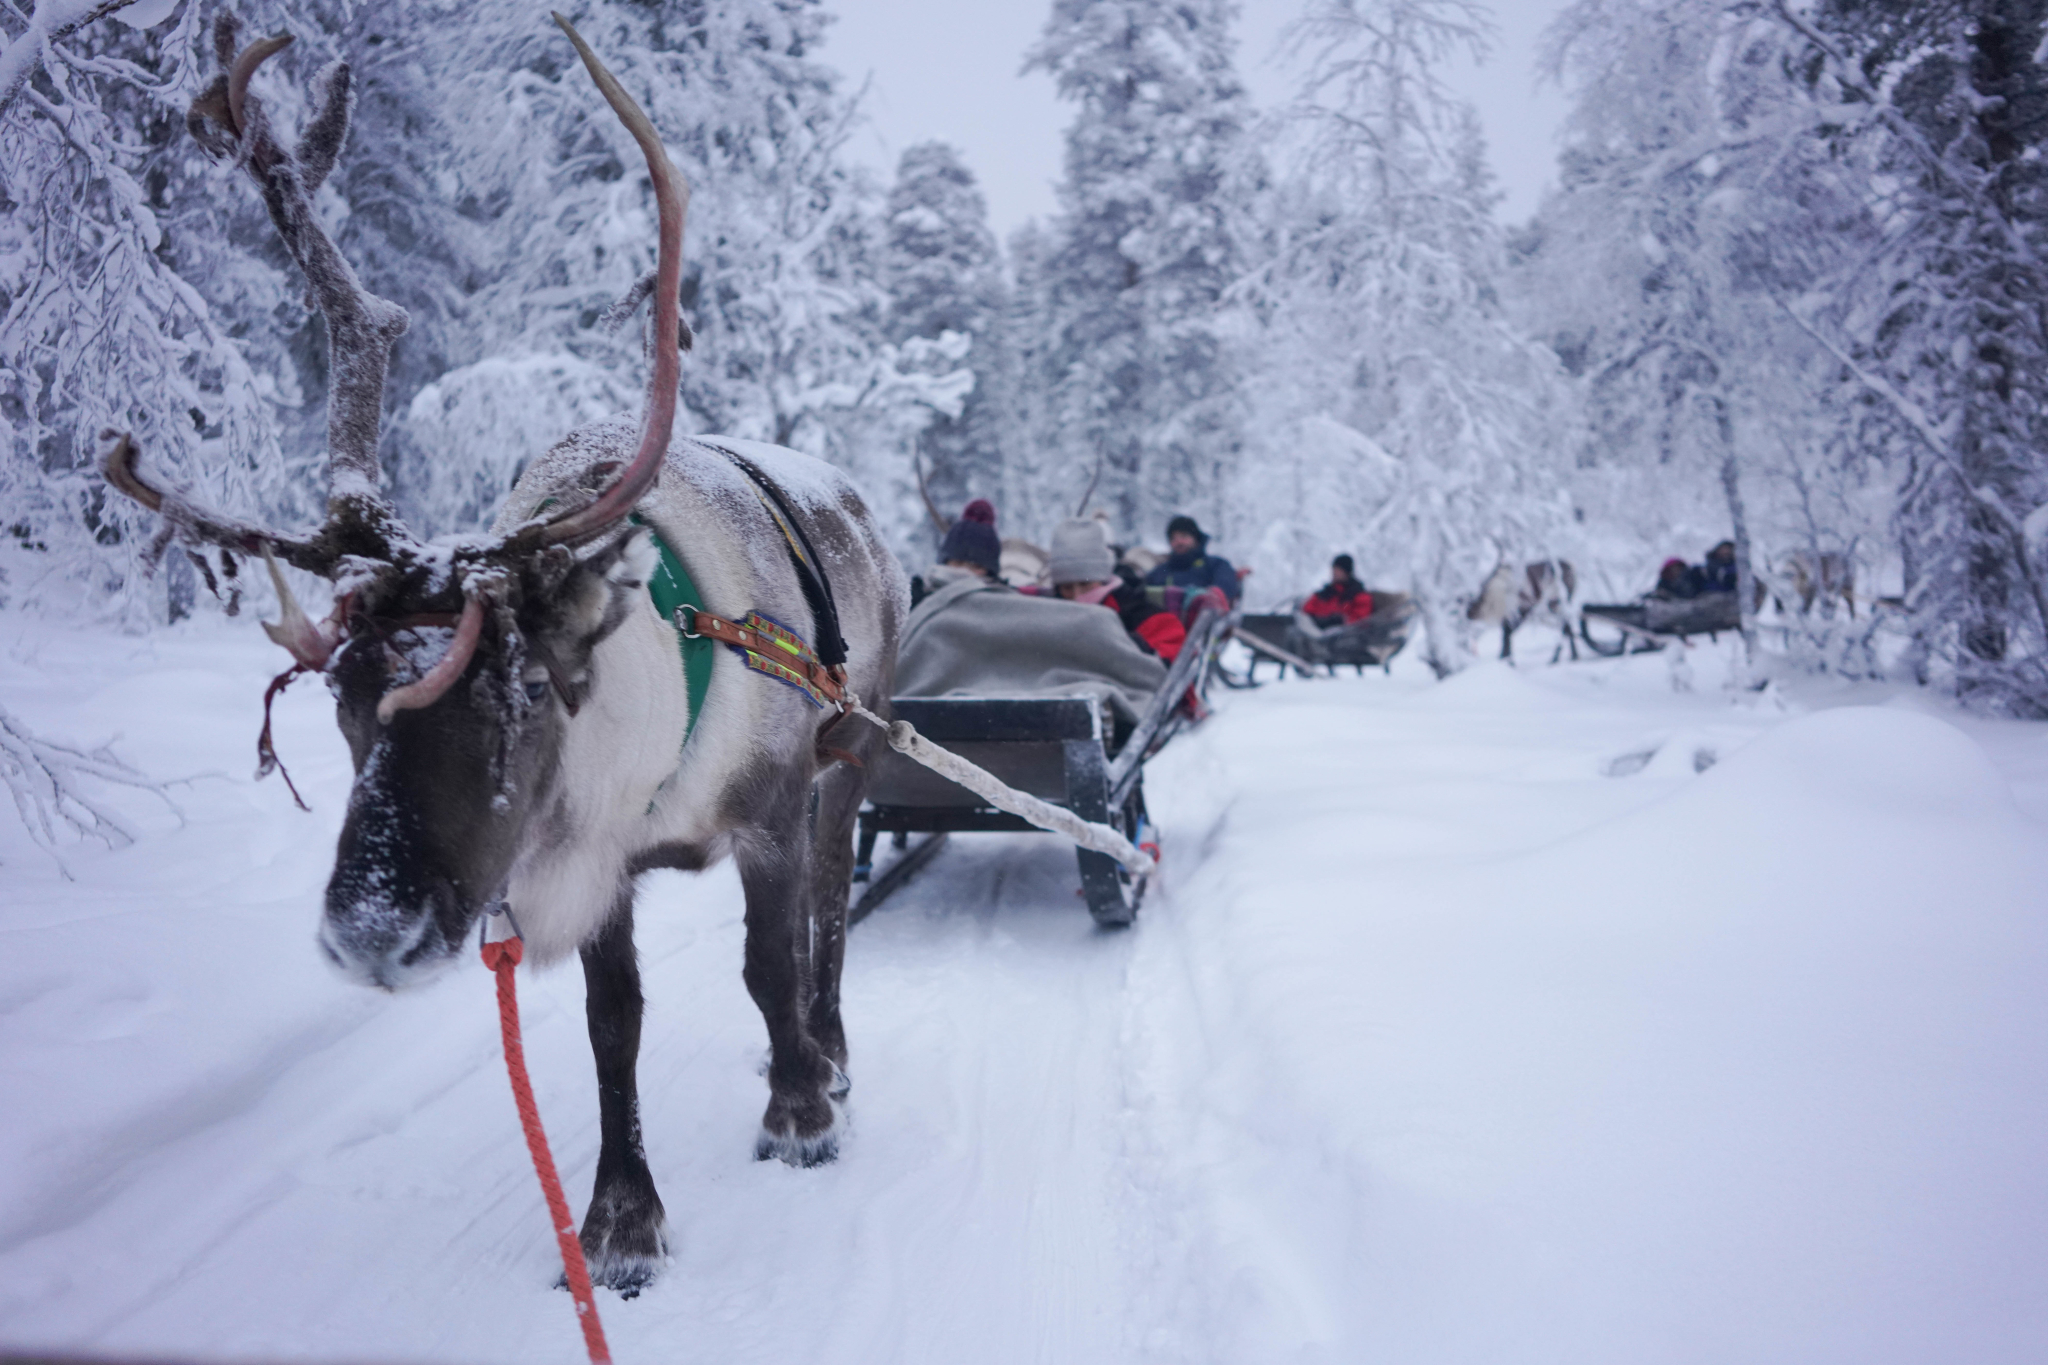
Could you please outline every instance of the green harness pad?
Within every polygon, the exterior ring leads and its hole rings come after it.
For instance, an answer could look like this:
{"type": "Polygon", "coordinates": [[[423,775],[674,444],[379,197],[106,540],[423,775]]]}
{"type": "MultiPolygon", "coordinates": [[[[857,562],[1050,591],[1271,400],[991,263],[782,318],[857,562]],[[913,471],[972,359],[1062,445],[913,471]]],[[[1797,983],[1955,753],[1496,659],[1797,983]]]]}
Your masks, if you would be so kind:
{"type": "Polygon", "coordinates": [[[715,642],[708,638],[686,636],[676,618],[677,608],[687,606],[694,610],[702,606],[701,593],[678,555],[653,525],[634,512],[628,520],[647,529],[659,554],[658,562],[648,581],[648,591],[656,609],[677,631],[686,682],[689,716],[683,743],[687,745],[701,715],[710,685],[715,655],[715,642]]]}

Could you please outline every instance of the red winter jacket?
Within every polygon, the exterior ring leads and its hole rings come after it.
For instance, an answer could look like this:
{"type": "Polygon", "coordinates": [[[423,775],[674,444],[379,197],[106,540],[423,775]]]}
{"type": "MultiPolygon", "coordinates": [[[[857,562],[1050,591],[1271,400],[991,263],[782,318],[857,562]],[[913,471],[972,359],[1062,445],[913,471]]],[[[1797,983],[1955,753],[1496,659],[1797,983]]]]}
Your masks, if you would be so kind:
{"type": "Polygon", "coordinates": [[[1101,603],[1117,611],[1126,631],[1169,665],[1176,658],[1186,641],[1186,630],[1179,615],[1155,605],[1146,587],[1130,569],[1119,566],[1117,587],[1101,603]]]}
{"type": "Polygon", "coordinates": [[[1372,594],[1354,581],[1339,584],[1334,581],[1324,586],[1304,603],[1302,610],[1320,625],[1352,625],[1369,618],[1373,609],[1372,594]]]}
{"type": "MultiPolygon", "coordinates": [[[[1169,612],[1155,610],[1128,629],[1164,661],[1171,664],[1186,642],[1186,631],[1178,618],[1169,612]]],[[[1106,606],[1116,606],[1113,598],[1104,602],[1106,606]]]]}

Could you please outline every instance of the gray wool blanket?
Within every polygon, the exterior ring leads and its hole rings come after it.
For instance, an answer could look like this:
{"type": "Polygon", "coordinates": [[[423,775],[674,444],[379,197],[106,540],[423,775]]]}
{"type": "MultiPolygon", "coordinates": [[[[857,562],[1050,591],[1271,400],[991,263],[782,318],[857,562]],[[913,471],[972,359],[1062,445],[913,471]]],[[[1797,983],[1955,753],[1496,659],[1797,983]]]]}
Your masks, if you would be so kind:
{"type": "Polygon", "coordinates": [[[1142,650],[1126,633],[1116,612],[1105,607],[1021,594],[1000,584],[963,575],[926,597],[910,617],[899,650],[895,684],[896,695],[927,697],[952,696],[1018,697],[1084,695],[1106,702],[1127,722],[1133,722],[1166,678],[1166,665],[1157,657],[1142,650]]]}

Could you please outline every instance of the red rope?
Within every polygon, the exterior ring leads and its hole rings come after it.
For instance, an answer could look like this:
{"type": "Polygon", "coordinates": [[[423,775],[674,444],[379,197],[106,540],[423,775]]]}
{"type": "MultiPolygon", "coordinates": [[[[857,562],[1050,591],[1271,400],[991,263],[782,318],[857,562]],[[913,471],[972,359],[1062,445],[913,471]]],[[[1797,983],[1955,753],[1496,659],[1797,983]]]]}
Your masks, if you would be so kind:
{"type": "Polygon", "coordinates": [[[517,938],[482,944],[483,963],[495,973],[503,1042],[508,1074],[526,1141],[553,1220],[565,1270],[592,1365],[610,1365],[610,1358],[577,1232],[550,1153],[525,1066],[516,995],[515,970],[523,955],[523,941],[517,938]]]}

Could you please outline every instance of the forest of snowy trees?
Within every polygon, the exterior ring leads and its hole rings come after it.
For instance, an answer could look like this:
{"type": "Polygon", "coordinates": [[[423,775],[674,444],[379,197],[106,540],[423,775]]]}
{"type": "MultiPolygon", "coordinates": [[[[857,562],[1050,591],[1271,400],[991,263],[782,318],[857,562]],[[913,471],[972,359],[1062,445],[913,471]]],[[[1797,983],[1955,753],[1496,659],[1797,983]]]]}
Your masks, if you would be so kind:
{"type": "MultiPolygon", "coordinates": [[[[1486,52],[1491,20],[1479,0],[1305,0],[1284,54],[1300,82],[1283,107],[1257,108],[1241,84],[1230,0],[1056,0],[1024,65],[1050,74],[1070,111],[1058,213],[998,241],[970,167],[943,142],[906,149],[893,185],[871,185],[846,153],[859,102],[831,64],[829,5],[815,0],[584,0],[564,8],[651,113],[693,189],[683,304],[697,341],[684,371],[685,428],[777,441],[832,459],[861,481],[913,569],[936,545],[925,493],[948,516],[971,495],[995,500],[1005,533],[1042,539],[1060,518],[1099,509],[1125,540],[1159,542],[1167,515],[1192,512],[1251,577],[1251,604],[1275,605],[1312,587],[1333,552],[1351,551],[1369,583],[1416,594],[1429,663],[1449,673],[1473,656],[1462,605],[1499,561],[1567,557],[1593,597],[1644,590],[1661,558],[1734,538],[1773,624],[1752,638],[1800,667],[1912,676],[1988,710],[2048,716],[2048,164],[2048,0],[1576,0],[1549,31],[1546,70],[1574,101],[1553,189],[1529,222],[1503,227],[1476,118],[1444,85],[1446,62],[1486,52]],[[1831,555],[1854,567],[1857,610],[1797,610],[1790,566],[1831,555]]],[[[0,0],[0,595],[11,606],[108,612],[133,629],[214,608],[193,570],[95,471],[97,431],[132,429],[157,467],[218,503],[271,521],[310,521],[320,464],[326,345],[257,201],[185,133],[184,108],[210,74],[211,0],[0,0]]],[[[312,72],[345,57],[361,88],[351,143],[319,204],[370,288],[410,310],[388,390],[384,469],[408,523],[439,533],[479,527],[525,462],[576,424],[637,404],[640,335],[603,318],[652,261],[652,199],[623,132],[590,96],[541,6],[505,0],[245,0],[248,29],[297,33],[272,97],[295,122],[312,72]]]]}

